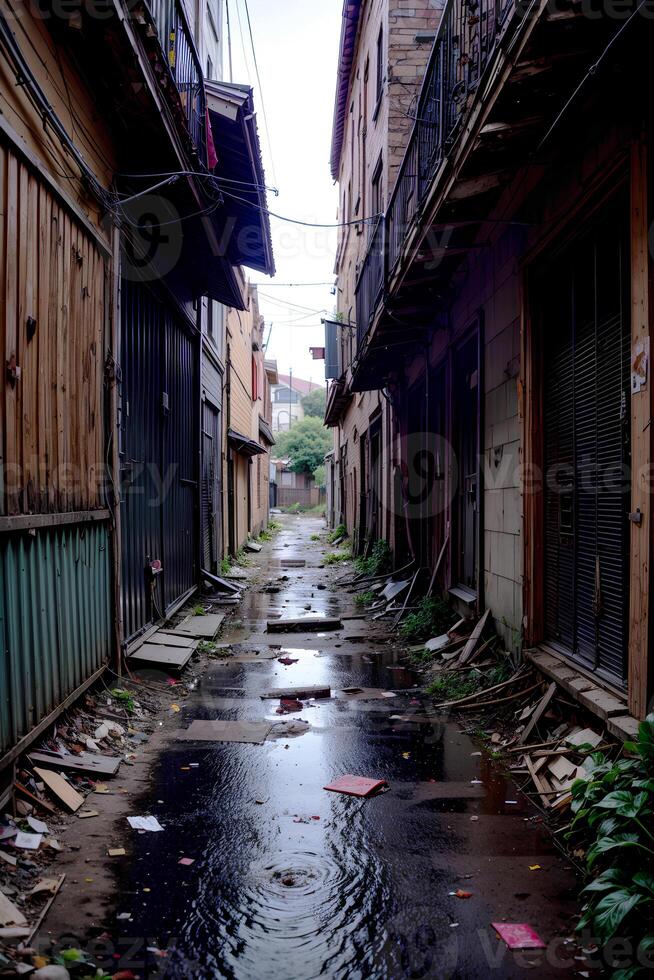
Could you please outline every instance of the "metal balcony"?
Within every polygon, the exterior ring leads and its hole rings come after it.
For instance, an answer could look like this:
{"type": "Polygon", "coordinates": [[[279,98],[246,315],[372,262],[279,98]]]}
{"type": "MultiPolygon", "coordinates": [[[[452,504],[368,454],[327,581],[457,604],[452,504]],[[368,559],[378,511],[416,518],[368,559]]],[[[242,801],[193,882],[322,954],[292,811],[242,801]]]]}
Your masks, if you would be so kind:
{"type": "Polygon", "coordinates": [[[158,39],[171,75],[178,93],[188,132],[197,152],[199,158],[206,166],[207,158],[206,129],[206,100],[202,68],[191,30],[181,3],[176,0],[147,0],[147,5],[155,25],[158,39]]]}
{"type": "Polygon", "coordinates": [[[386,291],[384,287],[398,264],[407,236],[422,208],[443,160],[457,140],[488,63],[495,53],[502,30],[514,5],[514,0],[447,0],[423,83],[416,113],[416,118],[385,218],[375,230],[357,282],[357,333],[360,347],[375,316],[377,305],[386,291]]]}

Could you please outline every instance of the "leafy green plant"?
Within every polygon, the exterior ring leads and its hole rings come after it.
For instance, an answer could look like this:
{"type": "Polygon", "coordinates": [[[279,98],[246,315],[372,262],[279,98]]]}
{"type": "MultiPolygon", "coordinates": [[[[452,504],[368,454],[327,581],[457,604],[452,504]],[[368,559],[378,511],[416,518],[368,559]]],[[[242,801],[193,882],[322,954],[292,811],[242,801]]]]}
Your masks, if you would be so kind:
{"type": "Polygon", "coordinates": [[[370,591],[362,592],[355,596],[355,604],[361,606],[365,606],[370,604],[375,601],[376,595],[374,592],[369,590],[370,591]]]}
{"type": "Polygon", "coordinates": [[[214,642],[202,640],[198,643],[197,652],[204,654],[212,654],[216,652],[216,645],[214,642]]]}
{"type": "Polygon", "coordinates": [[[328,542],[332,544],[336,541],[341,538],[347,538],[348,534],[346,524],[340,524],[328,534],[328,542]]]}
{"type": "Polygon", "coordinates": [[[355,566],[358,572],[370,577],[379,576],[389,573],[392,569],[392,554],[390,546],[386,540],[382,539],[374,543],[371,551],[370,556],[366,558],[362,556],[356,559],[355,566]]]}
{"type": "Polygon", "coordinates": [[[282,526],[280,523],[274,520],[270,520],[268,524],[267,530],[272,534],[279,532],[281,530],[282,526]]]}
{"type": "MultiPolygon", "coordinates": [[[[572,787],[572,809],[574,816],[568,838],[587,848],[585,858],[588,874],[597,876],[582,890],[586,902],[578,929],[588,928],[600,943],[605,943],[617,936],[631,939],[635,945],[651,954],[654,948],[654,713],[639,725],[637,742],[624,744],[631,757],[612,758],[604,752],[594,752],[584,763],[585,778],[576,780],[572,787]]],[[[635,965],[615,972],[613,976],[622,980],[645,974],[646,968],[635,965]]]]}
{"type": "Polygon", "coordinates": [[[427,693],[445,700],[456,700],[476,693],[487,687],[491,687],[507,679],[511,672],[510,665],[503,663],[491,671],[473,672],[466,675],[449,673],[444,674],[427,687],[427,693]]]}
{"type": "Polygon", "coordinates": [[[201,604],[195,604],[192,610],[192,616],[205,616],[205,607],[201,604]]]}
{"type": "Polygon", "coordinates": [[[450,608],[442,599],[434,597],[424,597],[420,602],[417,609],[407,616],[400,628],[400,633],[405,641],[413,642],[444,634],[454,622],[454,617],[450,608]]]}
{"type": "Polygon", "coordinates": [[[351,560],[352,556],[350,550],[347,551],[327,553],[324,558],[324,564],[329,565],[351,560]]]}
{"type": "Polygon", "coordinates": [[[319,534],[312,534],[310,538],[310,540],[315,542],[320,540],[321,539],[319,534]]]}
{"type": "Polygon", "coordinates": [[[258,541],[268,542],[272,540],[273,536],[272,532],[268,528],[261,531],[258,537],[258,541]]]}
{"type": "Polygon", "coordinates": [[[220,566],[221,574],[224,576],[229,574],[232,568],[232,561],[230,557],[226,555],[221,561],[220,566]]]}
{"type": "Polygon", "coordinates": [[[237,554],[234,560],[235,564],[241,567],[247,567],[251,565],[251,561],[247,556],[244,549],[240,549],[237,554]]]}
{"type": "Polygon", "coordinates": [[[111,697],[121,705],[129,714],[133,714],[136,706],[134,697],[132,692],[119,688],[116,688],[110,691],[111,697]]]}

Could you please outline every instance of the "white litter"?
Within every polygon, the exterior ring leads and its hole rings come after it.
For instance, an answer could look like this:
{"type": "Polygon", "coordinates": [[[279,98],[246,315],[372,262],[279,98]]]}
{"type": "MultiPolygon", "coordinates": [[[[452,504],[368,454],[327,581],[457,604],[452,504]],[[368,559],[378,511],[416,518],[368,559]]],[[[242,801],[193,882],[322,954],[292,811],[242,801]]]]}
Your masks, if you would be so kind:
{"type": "Polygon", "coordinates": [[[17,849],[26,850],[38,850],[42,842],[42,834],[30,834],[22,832],[18,832],[15,838],[15,845],[17,849]]]}
{"type": "Polygon", "coordinates": [[[37,834],[48,834],[49,832],[47,825],[43,822],[31,816],[26,817],[27,822],[33,831],[37,834]]]}
{"type": "Polygon", "coordinates": [[[149,816],[147,817],[140,817],[127,817],[128,822],[133,829],[151,832],[160,832],[165,829],[160,824],[156,817],[149,816]]]}

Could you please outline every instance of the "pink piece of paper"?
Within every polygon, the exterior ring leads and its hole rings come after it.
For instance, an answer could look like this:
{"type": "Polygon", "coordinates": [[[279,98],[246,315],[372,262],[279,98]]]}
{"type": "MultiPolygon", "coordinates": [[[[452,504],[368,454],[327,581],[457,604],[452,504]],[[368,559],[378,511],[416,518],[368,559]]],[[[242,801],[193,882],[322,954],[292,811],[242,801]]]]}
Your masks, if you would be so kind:
{"type": "Polygon", "coordinates": [[[192,859],[184,857],[184,858],[180,859],[179,864],[183,866],[190,866],[194,864],[196,859],[192,859]]]}
{"type": "Polygon", "coordinates": [[[345,775],[323,788],[326,790],[359,797],[367,797],[383,788],[387,785],[385,781],[350,775],[345,775]]]}
{"type": "Polygon", "coordinates": [[[546,948],[546,945],[532,927],[527,924],[492,923],[492,926],[506,943],[509,949],[539,949],[546,948]]]}

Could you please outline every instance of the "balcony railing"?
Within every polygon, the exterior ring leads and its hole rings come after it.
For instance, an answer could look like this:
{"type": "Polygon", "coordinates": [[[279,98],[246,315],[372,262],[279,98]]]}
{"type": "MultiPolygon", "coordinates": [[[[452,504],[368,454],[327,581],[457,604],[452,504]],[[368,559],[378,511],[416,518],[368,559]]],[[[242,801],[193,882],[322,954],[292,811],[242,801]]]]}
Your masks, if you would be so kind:
{"type": "Polygon", "coordinates": [[[362,266],[357,288],[357,325],[360,344],[367,333],[386,280],[393,272],[399,260],[407,234],[422,206],[442,161],[456,140],[489,60],[495,52],[500,34],[515,0],[448,0],[439,27],[421,91],[415,122],[383,224],[384,242],[380,249],[377,230],[362,266]],[[380,271],[380,253],[383,259],[380,271]]]}
{"type": "Polygon", "coordinates": [[[206,136],[206,99],[202,69],[192,33],[182,6],[179,0],[147,0],[148,6],[156,27],[158,38],[180,98],[189,134],[201,161],[206,164],[207,159],[206,136]]]}
{"type": "Polygon", "coordinates": [[[361,270],[357,283],[356,290],[357,345],[360,349],[368,330],[375,310],[382,296],[385,277],[385,225],[383,216],[379,216],[372,227],[369,246],[361,270]]]}

